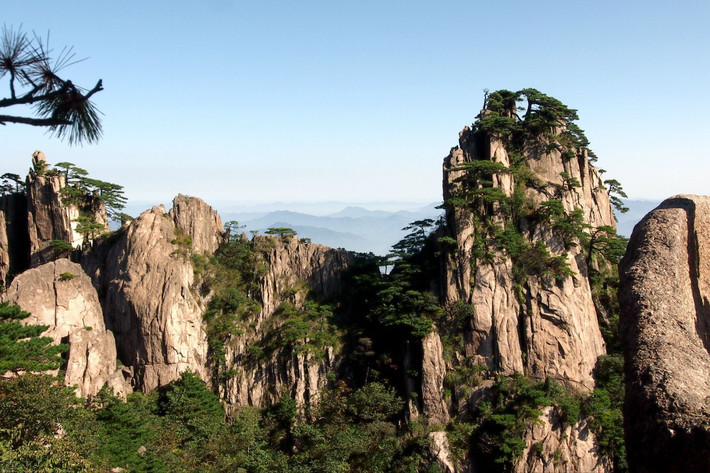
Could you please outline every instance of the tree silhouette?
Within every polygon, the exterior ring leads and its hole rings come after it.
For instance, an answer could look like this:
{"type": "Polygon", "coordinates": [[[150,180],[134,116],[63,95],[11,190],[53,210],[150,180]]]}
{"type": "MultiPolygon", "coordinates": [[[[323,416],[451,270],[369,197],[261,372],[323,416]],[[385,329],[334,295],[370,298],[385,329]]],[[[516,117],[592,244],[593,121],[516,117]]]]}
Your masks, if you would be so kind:
{"type": "Polygon", "coordinates": [[[76,60],[72,48],[63,47],[54,59],[49,44],[49,37],[45,40],[34,34],[30,37],[19,29],[4,27],[0,39],[0,79],[8,78],[9,97],[0,99],[0,108],[15,107],[11,110],[25,110],[28,106],[32,108],[35,116],[0,115],[0,124],[15,123],[46,127],[60,139],[67,138],[70,144],[92,143],[98,141],[102,133],[101,122],[99,116],[100,112],[89,99],[104,88],[100,79],[90,91],[76,85],[72,81],[61,78],[59,74],[63,69],[80,61],[76,60]]]}

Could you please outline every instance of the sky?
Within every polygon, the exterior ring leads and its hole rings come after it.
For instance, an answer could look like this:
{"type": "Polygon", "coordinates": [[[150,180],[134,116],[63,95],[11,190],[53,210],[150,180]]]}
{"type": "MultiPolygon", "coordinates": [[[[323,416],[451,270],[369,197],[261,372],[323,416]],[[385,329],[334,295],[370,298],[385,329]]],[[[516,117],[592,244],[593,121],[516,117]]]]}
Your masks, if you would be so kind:
{"type": "MultiPolygon", "coordinates": [[[[34,149],[44,150],[49,162],[71,161],[94,177],[123,185],[129,200],[167,204],[178,193],[201,197],[208,202],[356,202],[399,201],[428,203],[441,200],[441,167],[460,130],[474,121],[481,108],[484,90],[535,88],[579,111],[579,125],[585,130],[607,178],[619,179],[631,199],[660,199],[679,193],[710,194],[707,138],[710,134],[708,79],[710,71],[710,1],[420,1],[165,1],[96,2],[3,0],[3,24],[50,38],[52,49],[72,46],[77,58],[88,58],[61,71],[75,83],[90,89],[101,78],[106,89],[93,97],[103,116],[104,138],[97,144],[76,147],[47,134],[44,129],[21,125],[0,126],[0,169],[25,175],[34,149]]],[[[0,98],[8,96],[7,79],[0,80],[0,98]]]]}

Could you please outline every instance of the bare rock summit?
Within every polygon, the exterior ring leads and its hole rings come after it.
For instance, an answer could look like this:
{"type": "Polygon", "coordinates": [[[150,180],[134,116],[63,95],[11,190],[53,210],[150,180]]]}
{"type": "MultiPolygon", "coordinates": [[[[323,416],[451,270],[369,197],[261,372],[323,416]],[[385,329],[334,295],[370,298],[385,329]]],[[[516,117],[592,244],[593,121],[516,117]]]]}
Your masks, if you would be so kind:
{"type": "Polygon", "coordinates": [[[85,397],[94,395],[107,383],[118,395],[124,395],[132,389],[125,381],[122,370],[116,367],[116,348],[113,334],[106,329],[99,299],[90,279],[79,265],[66,259],[60,259],[23,272],[15,278],[2,299],[18,306],[31,314],[26,323],[37,325],[45,325],[49,327],[43,335],[52,338],[56,344],[63,342],[70,344],[64,384],[77,387],[77,394],[85,397]]]}
{"type": "Polygon", "coordinates": [[[635,227],[625,256],[620,265],[621,284],[619,293],[621,309],[620,331],[624,350],[626,381],[625,423],[630,472],[710,472],[710,196],[679,195],[668,199],[650,213],[635,227]]]}

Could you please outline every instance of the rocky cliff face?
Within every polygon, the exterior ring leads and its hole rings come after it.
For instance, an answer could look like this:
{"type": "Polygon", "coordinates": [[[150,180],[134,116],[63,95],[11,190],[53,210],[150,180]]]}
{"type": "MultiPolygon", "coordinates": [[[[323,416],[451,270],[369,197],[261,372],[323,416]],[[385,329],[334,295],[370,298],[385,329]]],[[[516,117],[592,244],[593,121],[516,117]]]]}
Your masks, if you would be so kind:
{"type": "Polygon", "coordinates": [[[317,402],[319,391],[327,385],[329,374],[334,374],[338,365],[338,348],[330,346],[321,351],[297,353],[288,349],[274,351],[266,358],[249,361],[249,346],[263,346],[284,321],[278,319],[277,312],[282,303],[288,302],[301,307],[310,293],[326,299],[331,299],[342,291],[342,273],[352,262],[353,255],[343,250],[336,250],[317,244],[306,244],[294,238],[257,237],[257,245],[272,247],[265,255],[266,272],[260,280],[260,310],[253,320],[247,321],[249,328],[244,334],[233,337],[227,349],[228,370],[237,374],[227,380],[220,389],[221,396],[231,405],[252,405],[262,407],[276,402],[285,391],[301,406],[313,405],[317,402]]]}
{"type": "Polygon", "coordinates": [[[54,255],[49,243],[53,240],[62,240],[77,248],[83,240],[80,234],[73,232],[73,222],[80,216],[77,208],[64,206],[61,200],[60,190],[66,186],[64,176],[60,174],[46,175],[47,162],[43,152],[37,151],[33,154],[33,168],[27,178],[28,226],[30,246],[31,264],[34,267],[52,260],[54,255]]]}
{"type": "Polygon", "coordinates": [[[625,420],[629,465],[632,472],[710,472],[710,236],[710,196],[676,196],[665,201],[642,220],[634,230],[626,254],[620,266],[621,284],[619,296],[622,309],[620,329],[624,349],[626,380],[625,420]]]}
{"type": "MultiPolygon", "coordinates": [[[[522,284],[516,281],[513,260],[496,246],[494,236],[482,234],[479,229],[484,219],[489,219],[501,226],[509,225],[496,208],[474,211],[464,208],[448,208],[447,219],[452,237],[457,241],[455,254],[446,266],[444,292],[447,303],[462,301],[472,305],[474,314],[471,319],[465,348],[466,356],[478,357],[481,363],[500,373],[526,372],[539,379],[550,377],[578,389],[589,391],[594,385],[592,371],[598,356],[604,353],[604,345],[598,326],[596,311],[589,284],[584,256],[579,245],[566,248],[562,238],[551,229],[551,225],[540,225],[524,222],[523,235],[529,242],[542,242],[555,255],[563,255],[571,274],[561,278],[527,273],[522,284]],[[492,258],[477,258],[475,245],[487,245],[486,251],[493,254],[492,258]]],[[[594,227],[605,225],[616,228],[609,197],[597,171],[589,164],[585,153],[580,152],[573,158],[565,158],[560,150],[555,149],[542,153],[531,153],[524,162],[536,181],[535,187],[525,187],[525,197],[536,205],[555,198],[560,200],[564,210],[568,214],[578,209],[582,211],[584,221],[594,227]],[[579,186],[567,185],[571,178],[578,180],[579,186]]],[[[460,180],[466,172],[461,166],[474,161],[487,160],[510,169],[511,163],[505,145],[500,141],[466,128],[460,134],[459,145],[444,160],[444,196],[446,201],[457,195],[462,185],[460,180]]],[[[493,184],[508,197],[513,196],[517,184],[513,175],[501,173],[493,176],[493,184]]]]}
{"type": "Polygon", "coordinates": [[[131,374],[116,367],[116,348],[113,334],[106,329],[98,297],[89,277],[85,274],[80,266],[65,259],[60,259],[27,271],[16,277],[2,299],[17,305],[31,314],[26,323],[49,326],[44,335],[52,338],[55,343],[69,343],[69,348],[65,382],[69,386],[77,385],[77,394],[85,397],[94,395],[107,383],[118,395],[124,395],[132,389],[123,376],[131,374]]]}
{"type": "MultiPolygon", "coordinates": [[[[189,236],[190,228],[180,228],[163,206],[157,206],[145,212],[132,221],[115,243],[103,254],[103,261],[88,260],[86,265],[94,276],[102,295],[104,312],[109,328],[115,333],[120,360],[135,370],[137,386],[145,392],[166,384],[178,378],[183,371],[192,370],[206,380],[207,348],[206,336],[202,327],[202,309],[198,296],[192,293],[193,274],[189,256],[191,250],[202,252],[203,248],[195,247],[189,236]]],[[[218,235],[221,229],[217,227],[211,210],[196,201],[194,208],[184,201],[180,204],[191,209],[198,207],[206,211],[202,216],[195,216],[194,228],[201,228],[203,232],[218,235]]]]}
{"type": "Polygon", "coordinates": [[[239,323],[245,328],[242,333],[234,333],[225,344],[225,365],[220,376],[213,376],[217,364],[209,350],[206,328],[203,316],[214,293],[194,278],[192,255],[210,257],[224,240],[220,217],[200,199],[178,195],[169,213],[161,206],[155,207],[133,220],[116,240],[95,246],[93,253],[84,258],[83,265],[93,277],[102,297],[107,324],[116,336],[119,358],[134,369],[138,388],[147,391],[177,379],[184,370],[192,370],[205,380],[211,382],[228,404],[264,406],[277,401],[285,391],[302,405],[315,401],[319,391],[326,383],[326,375],[335,369],[336,355],[332,347],[317,355],[307,352],[292,353],[287,350],[279,350],[259,359],[249,355],[248,347],[264,345],[267,338],[272,337],[282,322],[275,314],[284,301],[300,308],[311,291],[327,298],[341,291],[339,273],[350,261],[349,253],[304,243],[295,238],[256,237],[254,245],[259,247],[259,275],[256,280],[259,290],[250,296],[260,309],[239,323]]]}
{"type": "Polygon", "coordinates": [[[431,332],[425,336],[422,342],[422,351],[423,355],[422,360],[422,399],[423,411],[431,424],[444,426],[449,422],[450,418],[448,410],[449,406],[445,399],[445,392],[444,383],[447,370],[443,353],[443,349],[439,333],[435,332],[431,332]]]}
{"type": "MultiPolygon", "coordinates": [[[[447,235],[451,240],[451,250],[442,270],[442,297],[448,306],[467,305],[462,347],[444,364],[435,335],[428,336],[423,343],[424,360],[422,386],[424,414],[438,423],[447,419],[441,384],[445,373],[460,366],[478,366],[496,374],[523,373],[539,380],[550,378],[578,392],[589,393],[594,386],[593,370],[598,357],[606,352],[589,281],[586,257],[578,240],[560,229],[559,222],[564,221],[593,229],[601,226],[616,227],[609,196],[597,171],[589,162],[586,150],[562,145],[544,146],[527,143],[523,149],[511,150],[509,144],[480,129],[467,127],[460,133],[459,144],[444,160],[444,197],[446,204],[447,235]]],[[[564,426],[549,409],[525,435],[526,451],[513,468],[520,472],[599,472],[607,470],[586,425],[564,426]]],[[[464,412],[473,409],[485,398],[489,383],[484,382],[469,389],[454,388],[452,412],[464,412]]],[[[557,127],[557,137],[565,131],[564,127],[557,127]]]]}
{"type": "Polygon", "coordinates": [[[200,199],[186,196],[179,194],[173,201],[173,206],[170,212],[170,216],[173,220],[176,227],[185,235],[191,239],[192,251],[202,254],[213,254],[224,240],[221,219],[215,210],[200,199]]]}
{"type": "Polygon", "coordinates": [[[527,445],[523,454],[517,465],[516,470],[533,473],[552,473],[563,472],[572,473],[595,472],[604,472],[609,471],[609,467],[599,454],[595,439],[588,426],[583,422],[573,426],[564,426],[552,408],[548,407],[543,409],[543,414],[539,421],[529,426],[525,434],[524,440],[527,445]]]}

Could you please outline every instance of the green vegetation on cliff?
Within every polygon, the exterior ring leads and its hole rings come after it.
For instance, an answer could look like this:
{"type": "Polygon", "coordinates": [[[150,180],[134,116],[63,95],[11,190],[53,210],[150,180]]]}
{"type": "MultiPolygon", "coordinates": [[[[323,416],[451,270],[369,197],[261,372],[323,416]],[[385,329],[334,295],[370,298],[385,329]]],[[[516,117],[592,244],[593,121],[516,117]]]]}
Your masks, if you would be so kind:
{"type": "MultiPolygon", "coordinates": [[[[295,232],[288,228],[271,228],[266,237],[237,235],[238,223],[228,222],[227,239],[211,257],[192,253],[192,239],[176,230],[173,257],[191,261],[195,279],[191,289],[205,304],[203,323],[208,345],[209,385],[189,370],[173,383],[149,393],[132,393],[123,401],[105,390],[90,399],[76,399],[72,391],[61,386],[61,377],[33,373],[0,381],[0,466],[5,471],[106,471],[117,466],[128,472],[439,472],[439,467],[429,451],[431,430],[446,430],[453,461],[461,467],[474,457],[479,469],[510,472],[526,450],[542,456],[543,444],[527,445],[526,434],[547,415],[565,429],[581,422],[595,434],[598,448],[618,472],[626,471],[621,412],[623,385],[618,342],[617,265],[626,243],[608,226],[594,227],[585,221],[584,210],[563,199],[582,184],[565,171],[555,176],[555,184],[542,183],[527,163],[531,157],[555,152],[564,160],[596,160],[582,131],[575,123],[577,112],[532,88],[514,92],[503,90],[487,94],[485,109],[472,128],[476,138],[492,137],[504,144],[510,163],[484,159],[463,163],[449,171],[459,173],[446,207],[450,214],[466,210],[473,220],[471,268],[494,262],[503,255],[511,260],[514,293],[506,296],[519,304],[522,318],[529,309],[523,287],[534,277],[551,286],[560,285],[571,276],[589,278],[608,352],[597,361],[595,390],[586,396],[551,379],[534,379],[528,372],[504,376],[483,355],[468,352],[476,312],[468,299],[442,305],[442,265],[458,248],[444,221],[418,220],[403,229],[409,232],[386,259],[361,254],[343,276],[344,291],[337,300],[325,300],[303,281],[264,285],[276,252],[295,242],[295,232]],[[333,351],[338,361],[316,403],[298,407],[293,389],[274,390],[275,403],[264,408],[223,404],[218,397],[245,370],[275,362],[280,369],[295,359],[318,364],[333,351]],[[434,331],[442,338],[443,407],[453,419],[446,425],[428,425],[421,414],[424,410],[423,342],[434,331]],[[277,297],[273,313],[262,314],[266,290],[277,297]],[[573,249],[584,275],[573,273],[569,256],[573,249]]],[[[24,314],[0,305],[0,362],[9,371],[53,369],[60,366],[59,351],[38,336],[45,327],[28,328],[18,323],[24,314]]],[[[58,165],[69,181],[64,203],[82,204],[87,189],[117,210],[122,202],[121,187],[86,179],[85,172],[68,163],[58,165]]],[[[610,191],[624,196],[616,181],[606,181],[610,191]]],[[[54,245],[57,253],[70,250],[59,242],[54,245]]],[[[547,460],[559,461],[560,451],[547,460]]]]}
{"type": "MultiPolygon", "coordinates": [[[[484,108],[465,140],[472,140],[481,158],[456,165],[448,171],[456,175],[452,191],[445,204],[450,214],[462,209],[472,220],[473,234],[471,267],[494,263],[502,255],[511,258],[514,279],[523,317],[529,306],[524,295],[524,286],[531,276],[552,276],[558,284],[573,273],[568,262],[571,248],[584,257],[584,269],[589,279],[600,325],[609,354],[599,358],[595,375],[597,386],[591,395],[584,396],[557,386],[549,380],[537,380],[518,374],[509,378],[487,371],[486,367],[455,359],[451,352],[462,351],[465,326],[454,322],[461,307],[451,307],[439,327],[448,363],[452,365],[446,380],[447,394],[465,402],[471,390],[460,385],[477,386],[487,378],[495,380],[490,392],[474,411],[456,417],[448,428],[454,451],[460,459],[469,454],[476,458],[478,463],[493,471],[510,471],[528,446],[523,439],[527,429],[538,422],[544,406],[553,406],[565,424],[587,422],[596,437],[600,452],[619,473],[626,470],[621,411],[623,387],[618,339],[617,266],[627,241],[618,236],[611,226],[594,226],[585,221],[583,207],[570,208],[565,196],[581,186],[579,180],[562,171],[555,184],[540,182],[529,163],[549,154],[558,154],[563,163],[571,159],[596,161],[596,156],[588,149],[589,141],[575,122],[578,118],[576,111],[534,89],[524,89],[516,92],[501,90],[486,94],[484,108]],[[503,144],[505,155],[488,156],[490,141],[503,144]]],[[[606,180],[612,206],[618,211],[624,211],[620,197],[626,197],[617,180],[606,180]]],[[[456,242],[441,246],[447,252],[456,242]]]]}

